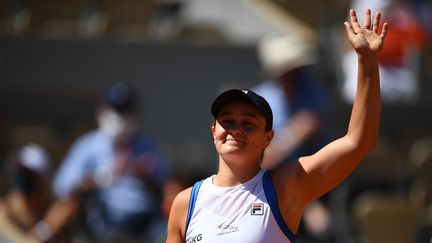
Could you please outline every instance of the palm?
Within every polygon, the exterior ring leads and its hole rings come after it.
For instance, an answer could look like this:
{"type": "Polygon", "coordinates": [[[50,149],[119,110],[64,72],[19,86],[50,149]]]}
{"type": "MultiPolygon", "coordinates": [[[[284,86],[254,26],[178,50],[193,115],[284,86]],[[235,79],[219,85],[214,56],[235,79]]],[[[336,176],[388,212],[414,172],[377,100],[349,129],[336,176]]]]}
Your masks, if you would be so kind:
{"type": "Polygon", "coordinates": [[[358,22],[355,11],[351,9],[350,13],[351,23],[345,23],[349,41],[355,50],[360,53],[367,53],[365,52],[377,53],[381,49],[383,42],[387,29],[387,24],[384,24],[381,34],[377,34],[380,18],[380,13],[376,14],[372,25],[371,26],[370,9],[365,14],[365,24],[362,28],[358,22]]]}
{"type": "Polygon", "coordinates": [[[381,38],[375,33],[369,30],[361,29],[355,32],[358,34],[351,37],[350,36],[350,40],[353,46],[356,50],[361,49],[367,48],[374,52],[379,50],[381,47],[383,42],[381,38]]]}

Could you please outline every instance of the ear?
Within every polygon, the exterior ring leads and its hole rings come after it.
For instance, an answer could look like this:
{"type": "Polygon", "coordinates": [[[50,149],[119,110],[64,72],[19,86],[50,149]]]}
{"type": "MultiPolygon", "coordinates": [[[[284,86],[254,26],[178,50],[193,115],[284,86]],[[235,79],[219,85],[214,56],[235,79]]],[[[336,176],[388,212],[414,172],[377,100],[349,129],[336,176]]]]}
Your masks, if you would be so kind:
{"type": "Polygon", "coordinates": [[[216,127],[215,123],[214,121],[211,127],[211,132],[213,137],[213,141],[215,144],[215,125],[216,127]]]}
{"type": "Polygon", "coordinates": [[[267,132],[265,138],[265,147],[268,147],[270,144],[274,136],[274,130],[271,130],[267,132]]]}

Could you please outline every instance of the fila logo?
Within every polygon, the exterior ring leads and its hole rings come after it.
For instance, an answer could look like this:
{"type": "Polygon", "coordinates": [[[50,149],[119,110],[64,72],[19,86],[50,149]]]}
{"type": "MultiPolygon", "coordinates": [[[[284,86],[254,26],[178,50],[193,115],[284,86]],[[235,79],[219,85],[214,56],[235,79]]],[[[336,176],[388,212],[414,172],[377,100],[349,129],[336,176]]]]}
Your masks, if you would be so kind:
{"type": "Polygon", "coordinates": [[[252,203],[250,207],[250,211],[251,215],[263,215],[264,213],[264,204],[262,203],[252,203]]]}

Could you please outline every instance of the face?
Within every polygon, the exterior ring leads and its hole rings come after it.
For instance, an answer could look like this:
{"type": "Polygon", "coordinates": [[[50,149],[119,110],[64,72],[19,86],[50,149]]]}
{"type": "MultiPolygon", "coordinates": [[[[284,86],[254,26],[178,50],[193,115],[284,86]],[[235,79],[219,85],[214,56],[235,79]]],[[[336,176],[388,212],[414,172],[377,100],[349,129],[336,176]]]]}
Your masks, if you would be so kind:
{"type": "Polygon", "coordinates": [[[247,160],[261,161],[262,155],[265,148],[269,145],[274,134],[273,130],[269,131],[265,130],[266,122],[264,117],[256,108],[249,104],[244,102],[232,102],[227,104],[222,108],[217,117],[215,123],[212,127],[212,132],[216,149],[221,157],[226,161],[233,161],[238,162],[247,160]]]}
{"type": "Polygon", "coordinates": [[[106,108],[99,112],[98,117],[98,121],[100,128],[105,134],[114,139],[116,139],[124,136],[128,137],[128,136],[132,135],[136,128],[135,120],[133,115],[129,114],[120,114],[111,109],[106,108]]]}

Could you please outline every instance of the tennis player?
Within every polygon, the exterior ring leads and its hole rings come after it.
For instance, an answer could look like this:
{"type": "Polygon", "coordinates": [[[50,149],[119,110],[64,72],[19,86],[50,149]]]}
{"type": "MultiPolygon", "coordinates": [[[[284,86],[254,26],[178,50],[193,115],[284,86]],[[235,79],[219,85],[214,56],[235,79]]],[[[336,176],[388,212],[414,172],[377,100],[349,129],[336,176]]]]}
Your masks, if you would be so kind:
{"type": "Polygon", "coordinates": [[[265,155],[265,149],[271,142],[274,135],[272,128],[272,111],[266,100],[254,92],[247,90],[228,90],[219,95],[212,104],[211,109],[214,120],[211,130],[219,159],[219,166],[217,174],[198,182],[194,186],[179,193],[173,203],[169,218],[167,243],[224,242],[286,242],[295,243],[296,234],[305,206],[333,188],[344,180],[375,145],[377,140],[380,117],[380,94],[378,56],[388,28],[386,22],[379,33],[380,12],[377,12],[371,21],[371,10],[366,11],[364,26],[359,25],[354,9],[349,11],[350,21],[345,23],[347,37],[358,57],[358,69],[357,92],[346,134],[310,156],[301,157],[272,170],[261,169],[260,165],[265,155]]]}

